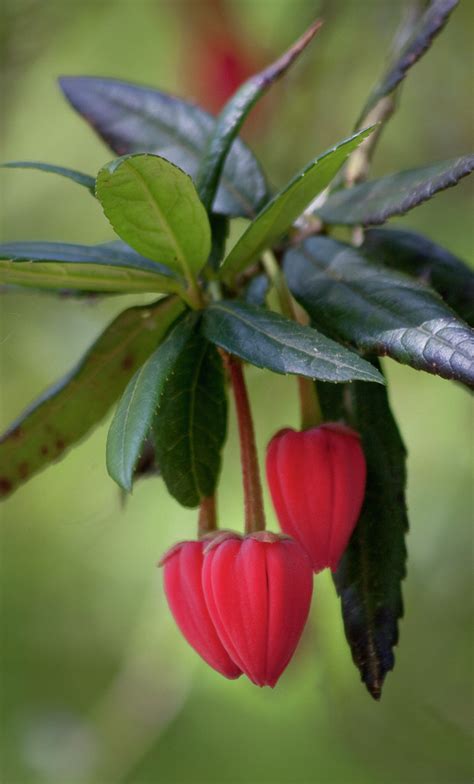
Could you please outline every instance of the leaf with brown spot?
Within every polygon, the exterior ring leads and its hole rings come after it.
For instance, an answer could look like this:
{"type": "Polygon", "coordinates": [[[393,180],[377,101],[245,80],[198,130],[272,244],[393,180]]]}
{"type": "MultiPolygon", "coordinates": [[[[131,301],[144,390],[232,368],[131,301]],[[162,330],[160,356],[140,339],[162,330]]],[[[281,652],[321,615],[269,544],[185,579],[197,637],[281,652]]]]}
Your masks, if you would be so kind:
{"type": "Polygon", "coordinates": [[[55,385],[49,389],[25,411],[0,439],[0,497],[5,497],[33,475],[64,455],[66,451],[90,431],[105,415],[114,401],[121,395],[134,371],[142,364],[161,341],[171,325],[185,308],[176,297],[168,297],[151,306],[129,308],[121,313],[104,331],[74,369],[55,385]]]}

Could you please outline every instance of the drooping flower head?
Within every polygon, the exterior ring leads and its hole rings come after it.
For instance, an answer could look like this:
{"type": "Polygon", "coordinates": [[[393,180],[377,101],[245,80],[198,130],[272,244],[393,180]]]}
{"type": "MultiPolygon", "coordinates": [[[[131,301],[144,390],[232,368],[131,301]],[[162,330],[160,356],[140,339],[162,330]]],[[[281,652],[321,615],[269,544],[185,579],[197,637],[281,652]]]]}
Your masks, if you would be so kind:
{"type": "Polygon", "coordinates": [[[359,516],[365,492],[366,464],[359,435],[350,428],[339,424],[329,423],[300,432],[290,429],[280,430],[268,444],[266,464],[267,479],[276,513],[282,530],[297,540],[306,550],[311,558],[315,573],[326,567],[335,570],[346,547],[359,516]]]}
{"type": "Polygon", "coordinates": [[[312,593],[312,572],[310,560],[298,543],[294,540],[264,531],[242,536],[231,533],[214,538],[206,549],[203,566],[203,590],[208,609],[218,635],[229,656],[252,682],[260,686],[274,686],[290,661],[301,635],[308,615],[312,593]]]}

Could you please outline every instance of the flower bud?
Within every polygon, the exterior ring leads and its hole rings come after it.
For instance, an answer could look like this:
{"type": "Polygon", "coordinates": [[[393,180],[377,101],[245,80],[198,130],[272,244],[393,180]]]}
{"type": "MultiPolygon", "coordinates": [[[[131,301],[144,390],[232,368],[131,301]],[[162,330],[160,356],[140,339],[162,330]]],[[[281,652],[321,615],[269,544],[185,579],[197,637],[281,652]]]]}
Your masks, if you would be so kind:
{"type": "Polygon", "coordinates": [[[235,679],[241,675],[241,671],[231,659],[219,639],[209,614],[203,594],[202,583],[203,550],[206,541],[186,541],[176,545],[165,554],[160,562],[164,569],[164,587],[169,606],[176,622],[184,637],[199,655],[213,668],[229,679],[235,679]]]}
{"type": "Polygon", "coordinates": [[[311,558],[315,573],[328,566],[335,571],[343,553],[346,548],[359,516],[365,492],[366,466],[359,435],[344,425],[329,423],[302,432],[286,429],[280,431],[271,440],[267,449],[266,467],[267,479],[276,513],[282,530],[297,540],[305,549],[311,558]]]}
{"type": "Polygon", "coordinates": [[[211,542],[206,549],[203,567],[203,590],[209,612],[221,641],[231,658],[255,685],[273,687],[290,661],[301,635],[308,615],[312,593],[312,571],[309,557],[294,540],[267,532],[259,532],[242,537],[236,534],[224,534],[211,542]]]}

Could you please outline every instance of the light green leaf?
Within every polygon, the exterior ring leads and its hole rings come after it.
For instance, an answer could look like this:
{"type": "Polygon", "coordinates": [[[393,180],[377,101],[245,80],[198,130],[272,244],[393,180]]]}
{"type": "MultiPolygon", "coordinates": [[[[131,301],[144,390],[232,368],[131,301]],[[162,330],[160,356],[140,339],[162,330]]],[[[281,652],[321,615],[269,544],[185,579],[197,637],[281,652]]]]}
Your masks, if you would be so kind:
{"type": "Polygon", "coordinates": [[[161,275],[137,269],[106,266],[84,263],[48,262],[0,260],[0,284],[31,287],[41,289],[72,290],[117,293],[170,292],[181,292],[182,288],[179,281],[170,276],[161,275]]]}
{"type": "Polygon", "coordinates": [[[326,188],[350,154],[373,130],[373,126],[359,132],[318,157],[293,178],[288,185],[269,202],[249,226],[232,249],[222,265],[222,276],[227,280],[233,280],[244,268],[255,260],[264,249],[269,247],[284,235],[296,219],[319,193],[326,188]]]}
{"type": "Polygon", "coordinates": [[[206,264],[211,248],[211,232],[206,212],[198,196],[191,178],[175,165],[158,156],[145,154],[124,157],[113,161],[100,171],[97,180],[96,193],[102,205],[106,216],[119,236],[141,254],[171,268],[189,281],[206,264]]]}

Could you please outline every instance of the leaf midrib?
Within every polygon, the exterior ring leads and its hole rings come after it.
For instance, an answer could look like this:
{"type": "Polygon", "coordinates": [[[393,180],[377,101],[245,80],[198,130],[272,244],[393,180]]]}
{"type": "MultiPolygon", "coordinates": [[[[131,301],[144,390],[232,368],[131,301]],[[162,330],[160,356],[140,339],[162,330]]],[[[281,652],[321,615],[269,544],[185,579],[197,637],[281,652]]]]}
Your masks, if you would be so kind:
{"type": "MultiPolygon", "coordinates": [[[[286,348],[293,348],[305,356],[309,357],[313,361],[317,358],[312,354],[299,347],[286,343],[274,335],[265,331],[260,324],[250,321],[234,310],[225,308],[221,303],[212,305],[212,311],[222,311],[242,321],[245,325],[249,327],[255,332],[259,332],[270,340],[286,348]]],[[[349,365],[344,362],[330,358],[324,357],[320,361],[328,362],[337,367],[349,369],[351,372],[354,371],[354,366],[349,365]]],[[[364,372],[367,378],[375,378],[370,374],[362,369],[359,372],[364,372]]],[[[317,335],[325,340],[330,341],[325,335],[317,335]]],[[[340,345],[340,351],[345,350],[340,345]]],[[[358,355],[355,356],[359,359],[358,355]]]]}
{"type": "Polygon", "coordinates": [[[169,223],[166,219],[158,203],[145,178],[139,170],[135,168],[131,162],[127,160],[123,163],[133,175],[142,187],[146,195],[148,201],[152,209],[156,212],[158,219],[175,251],[176,257],[181,266],[185,279],[189,279],[191,272],[183,249],[179,243],[169,223]]]}

